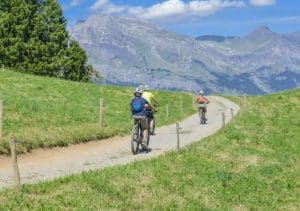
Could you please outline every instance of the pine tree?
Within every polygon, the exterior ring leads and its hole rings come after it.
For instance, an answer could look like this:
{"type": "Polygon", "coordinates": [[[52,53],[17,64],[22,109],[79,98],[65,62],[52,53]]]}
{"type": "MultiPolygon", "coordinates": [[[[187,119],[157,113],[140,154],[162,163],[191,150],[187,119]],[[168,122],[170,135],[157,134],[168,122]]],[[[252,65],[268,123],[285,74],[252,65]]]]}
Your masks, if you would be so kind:
{"type": "Polygon", "coordinates": [[[67,49],[66,54],[63,61],[63,66],[64,68],[63,73],[63,77],[66,79],[78,81],[88,81],[91,74],[93,74],[93,69],[91,65],[86,65],[87,57],[84,50],[80,47],[77,41],[73,40],[71,40],[69,44],[69,48],[67,49]]]}
{"type": "Polygon", "coordinates": [[[30,45],[30,61],[33,65],[32,64],[32,69],[34,73],[41,75],[60,77],[60,71],[62,64],[58,61],[62,61],[60,58],[64,56],[64,52],[67,48],[67,44],[69,37],[68,33],[65,28],[66,28],[66,22],[63,17],[61,9],[59,5],[56,0],[45,0],[40,2],[34,21],[35,26],[31,36],[30,45]]]}
{"type": "Polygon", "coordinates": [[[94,73],[92,66],[87,64],[87,57],[84,51],[75,40],[71,40],[66,28],[66,20],[64,19],[62,10],[57,0],[0,0],[0,64],[16,69],[16,70],[39,75],[58,77],[70,80],[83,81],[88,81],[94,73]]]}
{"type": "Polygon", "coordinates": [[[17,68],[22,72],[25,68],[26,64],[28,61],[28,56],[27,45],[30,39],[30,34],[34,26],[33,25],[32,20],[36,10],[37,5],[35,0],[1,0],[0,3],[0,63],[8,67],[13,67],[17,68]]]}

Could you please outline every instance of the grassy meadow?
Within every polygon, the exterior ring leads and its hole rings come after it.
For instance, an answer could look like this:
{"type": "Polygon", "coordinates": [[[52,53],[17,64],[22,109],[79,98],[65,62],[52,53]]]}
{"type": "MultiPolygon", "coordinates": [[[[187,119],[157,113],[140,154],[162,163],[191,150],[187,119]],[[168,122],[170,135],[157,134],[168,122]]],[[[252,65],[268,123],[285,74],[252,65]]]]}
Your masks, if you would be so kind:
{"type": "MultiPolygon", "coordinates": [[[[0,142],[0,154],[9,154],[8,138],[15,136],[19,142],[17,148],[18,152],[27,152],[33,149],[60,146],[65,146],[72,144],[111,137],[111,136],[128,134],[132,126],[129,103],[133,95],[133,88],[128,88],[109,86],[97,86],[90,83],[81,83],[66,81],[58,79],[34,76],[10,71],[0,71],[0,98],[4,103],[4,107],[3,114],[4,118],[3,127],[3,138],[0,142]],[[104,98],[105,109],[104,120],[104,128],[99,129],[99,101],[100,97],[104,98]]],[[[155,91],[154,93],[160,102],[161,107],[158,108],[157,119],[158,126],[172,123],[189,115],[195,112],[190,95],[182,93],[159,91],[155,91]],[[180,113],[180,96],[182,97],[184,106],[184,112],[180,113]],[[165,104],[169,104],[169,118],[166,118],[165,109],[165,104]]]]}
{"type": "MultiPolygon", "coordinates": [[[[12,190],[7,190],[0,192],[0,210],[26,209],[31,210],[91,210],[112,209],[135,210],[143,209],[150,210],[201,210],[300,210],[300,204],[300,89],[296,90],[267,96],[248,97],[247,110],[243,110],[237,118],[216,134],[182,149],[179,153],[175,152],[167,153],[154,159],[136,162],[125,166],[118,166],[97,171],[88,172],[34,185],[24,185],[21,193],[16,193],[12,190]]],[[[239,97],[232,97],[231,99],[238,102],[239,97]]]]}

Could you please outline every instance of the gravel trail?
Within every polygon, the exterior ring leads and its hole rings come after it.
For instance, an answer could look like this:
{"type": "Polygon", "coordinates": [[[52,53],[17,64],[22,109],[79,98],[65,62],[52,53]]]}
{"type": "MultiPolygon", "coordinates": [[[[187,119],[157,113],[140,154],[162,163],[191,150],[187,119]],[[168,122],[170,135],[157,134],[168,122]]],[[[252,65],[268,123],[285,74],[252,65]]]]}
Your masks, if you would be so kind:
{"type": "MultiPolygon", "coordinates": [[[[157,156],[167,151],[176,149],[177,144],[175,124],[162,127],[156,129],[156,135],[151,136],[150,145],[151,151],[148,153],[143,153],[136,155],[132,155],[130,145],[130,136],[122,137],[115,137],[105,140],[89,142],[84,144],[73,145],[65,148],[40,149],[28,154],[23,154],[18,157],[21,179],[21,183],[34,183],[85,171],[97,169],[115,165],[125,164],[137,160],[146,159],[157,156]]],[[[188,144],[202,139],[214,133],[221,128],[221,113],[224,111],[226,115],[226,122],[230,121],[231,117],[230,107],[233,109],[235,114],[240,110],[238,105],[222,97],[209,97],[210,103],[208,109],[208,125],[199,125],[199,119],[197,114],[190,116],[179,123],[181,128],[180,141],[181,147],[188,144]]],[[[12,186],[12,162],[10,157],[0,156],[0,189],[12,186]]]]}

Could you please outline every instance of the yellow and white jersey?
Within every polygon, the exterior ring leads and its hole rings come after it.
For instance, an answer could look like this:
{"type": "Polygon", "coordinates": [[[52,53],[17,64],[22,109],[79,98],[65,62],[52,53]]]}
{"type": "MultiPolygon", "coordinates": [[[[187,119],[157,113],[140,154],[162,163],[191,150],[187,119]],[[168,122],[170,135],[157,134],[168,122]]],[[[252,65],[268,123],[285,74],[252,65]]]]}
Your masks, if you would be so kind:
{"type": "Polygon", "coordinates": [[[153,100],[154,96],[151,92],[145,91],[144,93],[143,91],[142,97],[147,100],[150,104],[151,105],[153,105],[153,100]]]}

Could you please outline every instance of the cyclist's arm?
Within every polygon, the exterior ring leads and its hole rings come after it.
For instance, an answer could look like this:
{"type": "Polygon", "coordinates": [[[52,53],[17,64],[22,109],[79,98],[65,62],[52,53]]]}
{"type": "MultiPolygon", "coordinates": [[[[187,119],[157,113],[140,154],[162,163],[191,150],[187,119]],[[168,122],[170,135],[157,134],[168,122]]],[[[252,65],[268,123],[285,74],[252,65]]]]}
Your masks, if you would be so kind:
{"type": "Polygon", "coordinates": [[[159,103],[155,96],[153,94],[153,100],[155,104],[159,105],[159,103]]]}
{"type": "Polygon", "coordinates": [[[145,106],[149,109],[154,109],[154,107],[149,103],[148,102],[145,106]]]}
{"type": "Polygon", "coordinates": [[[153,107],[146,99],[145,101],[145,107],[148,109],[153,109],[153,107]]]}

